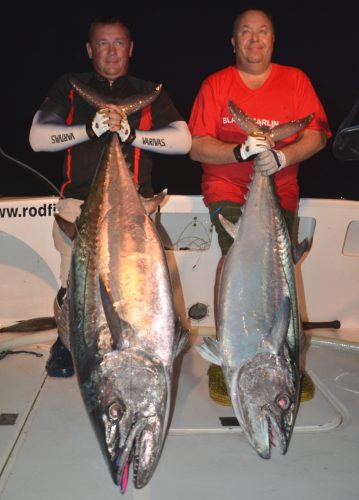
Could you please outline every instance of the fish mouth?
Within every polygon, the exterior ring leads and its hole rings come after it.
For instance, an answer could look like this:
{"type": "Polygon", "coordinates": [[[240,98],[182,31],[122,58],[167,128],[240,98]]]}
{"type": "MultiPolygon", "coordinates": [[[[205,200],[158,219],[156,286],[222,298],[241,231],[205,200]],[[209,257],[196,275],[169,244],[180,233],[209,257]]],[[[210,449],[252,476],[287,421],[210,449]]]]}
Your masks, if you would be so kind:
{"type": "Polygon", "coordinates": [[[134,486],[138,489],[142,488],[150,481],[159,459],[162,450],[164,439],[163,424],[162,419],[158,416],[152,416],[135,423],[125,441],[125,445],[120,448],[111,465],[113,481],[120,489],[121,493],[125,493],[127,487],[131,466],[134,486]]]}
{"type": "Polygon", "coordinates": [[[285,422],[283,422],[283,418],[279,418],[270,408],[263,408],[258,414],[247,420],[247,425],[243,422],[243,430],[253,447],[261,458],[266,459],[270,459],[273,448],[277,450],[283,455],[287,452],[292,428],[285,422]],[[257,423],[253,426],[253,420],[255,419],[257,423]]]}
{"type": "Polygon", "coordinates": [[[283,416],[278,416],[276,411],[275,413],[270,406],[263,409],[264,416],[267,424],[268,443],[268,447],[263,458],[270,458],[271,448],[276,447],[283,455],[287,452],[288,448],[294,420],[294,413],[292,409],[283,416]]]}

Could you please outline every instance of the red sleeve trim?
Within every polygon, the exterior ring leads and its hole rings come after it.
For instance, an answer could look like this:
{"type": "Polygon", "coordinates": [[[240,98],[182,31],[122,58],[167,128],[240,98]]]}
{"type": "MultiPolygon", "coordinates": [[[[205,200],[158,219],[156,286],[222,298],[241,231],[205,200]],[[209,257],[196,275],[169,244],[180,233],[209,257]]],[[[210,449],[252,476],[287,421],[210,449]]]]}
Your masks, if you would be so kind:
{"type": "MultiPolygon", "coordinates": [[[[66,175],[67,179],[62,185],[60,191],[61,195],[63,196],[64,191],[67,186],[72,183],[71,174],[71,148],[68,148],[67,150],[66,171],[66,175]]],[[[66,123],[67,125],[71,125],[73,121],[74,109],[74,89],[71,89],[69,93],[70,109],[68,115],[66,119],[66,123]]]]}
{"type": "MultiPolygon", "coordinates": [[[[140,121],[138,129],[142,130],[150,130],[152,125],[152,119],[151,106],[147,106],[142,109],[140,121]]],[[[135,146],[134,157],[134,182],[137,187],[138,183],[139,171],[139,166],[141,153],[141,149],[135,146]]]]}

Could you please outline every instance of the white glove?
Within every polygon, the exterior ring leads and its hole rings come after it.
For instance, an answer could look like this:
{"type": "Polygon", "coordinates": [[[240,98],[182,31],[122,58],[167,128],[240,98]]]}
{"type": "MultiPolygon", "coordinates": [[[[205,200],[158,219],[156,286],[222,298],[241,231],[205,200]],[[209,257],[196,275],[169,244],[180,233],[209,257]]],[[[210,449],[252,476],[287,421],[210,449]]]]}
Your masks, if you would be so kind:
{"type": "Polygon", "coordinates": [[[98,138],[102,136],[106,132],[110,129],[108,122],[108,110],[105,108],[97,111],[92,120],[86,127],[87,134],[91,138],[98,138]]]}
{"type": "Polygon", "coordinates": [[[131,127],[129,123],[126,115],[123,115],[120,125],[120,129],[117,132],[119,136],[122,143],[125,143],[130,144],[134,141],[136,137],[135,130],[131,127]]]}
{"type": "Polygon", "coordinates": [[[237,161],[244,161],[255,155],[256,155],[266,150],[270,149],[271,145],[270,144],[264,135],[249,135],[244,143],[235,147],[234,152],[237,161]]]}
{"type": "Polygon", "coordinates": [[[254,166],[255,170],[260,172],[263,176],[269,176],[277,172],[286,167],[286,158],[284,153],[279,150],[270,149],[257,155],[254,161],[254,166]]]}

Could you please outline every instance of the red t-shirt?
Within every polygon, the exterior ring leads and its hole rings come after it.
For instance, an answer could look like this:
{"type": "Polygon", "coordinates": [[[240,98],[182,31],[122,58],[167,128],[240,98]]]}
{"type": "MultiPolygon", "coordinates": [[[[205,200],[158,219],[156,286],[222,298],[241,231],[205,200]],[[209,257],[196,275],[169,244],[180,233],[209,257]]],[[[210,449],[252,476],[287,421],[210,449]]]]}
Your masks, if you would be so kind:
{"type": "MultiPolygon", "coordinates": [[[[308,77],[299,69],[272,63],[272,70],[269,77],[261,87],[251,90],[243,82],[236,67],[230,66],[209,76],[204,81],[194,102],[189,123],[189,127],[193,136],[210,136],[229,143],[244,143],[246,134],[234,121],[228,107],[228,101],[232,100],[236,105],[260,124],[271,127],[286,122],[303,118],[313,112],[315,116],[306,128],[317,130],[323,130],[329,139],[331,134],[325,112],[317,95],[308,77]]],[[[202,191],[205,203],[226,200],[243,203],[252,171],[252,162],[224,164],[202,164],[202,191]]],[[[288,167],[275,174],[276,191],[283,208],[296,211],[299,193],[297,178],[298,164],[288,167]]],[[[293,135],[275,144],[279,150],[285,144],[294,140],[297,136],[293,135]]]]}

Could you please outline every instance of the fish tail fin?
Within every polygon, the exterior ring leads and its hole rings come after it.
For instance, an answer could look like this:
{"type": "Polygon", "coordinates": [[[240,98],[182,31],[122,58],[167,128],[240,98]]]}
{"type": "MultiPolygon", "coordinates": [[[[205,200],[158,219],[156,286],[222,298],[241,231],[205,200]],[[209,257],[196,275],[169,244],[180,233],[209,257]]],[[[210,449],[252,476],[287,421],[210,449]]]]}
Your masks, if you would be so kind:
{"type": "Polygon", "coordinates": [[[314,113],[312,113],[307,116],[301,119],[291,121],[286,123],[280,124],[272,128],[270,132],[272,139],[276,142],[280,140],[290,136],[305,128],[310,122],[314,118],[314,113]]]}
{"type": "Polygon", "coordinates": [[[228,106],[234,120],[240,128],[242,128],[248,135],[253,133],[262,131],[260,126],[256,122],[256,121],[249,116],[242,110],[236,106],[236,105],[233,101],[229,100],[228,102],[228,106]]]}

